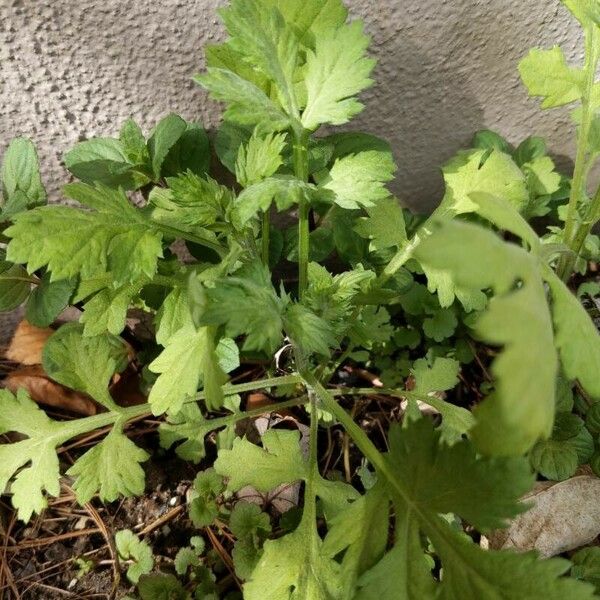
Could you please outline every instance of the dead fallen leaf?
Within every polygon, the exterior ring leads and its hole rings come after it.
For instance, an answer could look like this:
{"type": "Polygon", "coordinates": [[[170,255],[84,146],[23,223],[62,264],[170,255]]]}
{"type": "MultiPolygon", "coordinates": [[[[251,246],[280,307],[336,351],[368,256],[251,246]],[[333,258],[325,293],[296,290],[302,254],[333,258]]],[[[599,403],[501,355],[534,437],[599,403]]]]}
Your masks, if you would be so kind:
{"type": "Polygon", "coordinates": [[[554,484],[547,482],[540,483],[524,500],[533,504],[532,508],[512,521],[508,529],[496,531],[490,536],[489,545],[492,549],[514,549],[520,551],[536,550],[544,557],[550,557],[586,545],[597,537],[600,533],[600,478],[584,475],[574,477],[568,480],[554,484]]]}
{"type": "Polygon", "coordinates": [[[97,414],[100,409],[99,405],[87,396],[65,387],[51,380],[44,372],[39,364],[18,369],[8,374],[4,381],[4,386],[14,393],[18,389],[25,389],[33,400],[41,404],[63,409],[70,412],[87,416],[97,414]]]}
{"type": "Polygon", "coordinates": [[[27,320],[22,320],[17,327],[5,355],[6,359],[25,365],[32,365],[41,364],[42,360],[42,351],[45,344],[48,339],[54,332],[51,328],[39,328],[32,325],[27,320]]]}

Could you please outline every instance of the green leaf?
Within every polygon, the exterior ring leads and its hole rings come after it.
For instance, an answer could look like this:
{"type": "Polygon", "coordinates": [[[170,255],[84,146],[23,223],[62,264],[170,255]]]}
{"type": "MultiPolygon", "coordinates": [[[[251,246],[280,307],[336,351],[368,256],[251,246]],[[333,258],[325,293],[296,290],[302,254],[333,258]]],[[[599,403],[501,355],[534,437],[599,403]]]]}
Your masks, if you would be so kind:
{"type": "MultiPolygon", "coordinates": [[[[407,521],[407,533],[414,529],[414,520],[431,541],[441,562],[444,575],[440,584],[437,596],[448,600],[479,600],[493,593],[515,600],[539,598],[540,589],[548,598],[591,598],[589,589],[570,580],[557,578],[568,568],[568,563],[559,559],[539,562],[534,554],[521,555],[508,552],[484,551],[461,533],[457,532],[436,514],[452,512],[483,530],[499,526],[523,510],[517,499],[534,483],[525,459],[520,458],[508,459],[487,459],[478,457],[470,443],[464,440],[449,448],[439,445],[438,436],[428,421],[422,419],[404,429],[395,426],[390,433],[390,452],[389,465],[395,475],[394,484],[388,484],[396,509],[407,521]]],[[[403,547],[404,556],[415,561],[423,552],[419,537],[413,533],[401,538],[397,543],[403,547]]],[[[400,579],[398,585],[407,586],[411,582],[400,579]]]]}
{"type": "Polygon", "coordinates": [[[487,150],[498,150],[507,154],[512,154],[512,146],[500,135],[494,131],[490,130],[480,130],[473,135],[472,147],[487,150]]]}
{"type": "Polygon", "coordinates": [[[319,181],[320,188],[331,191],[335,194],[334,202],[345,209],[355,209],[361,207],[370,207],[375,205],[380,201],[388,198],[389,193],[384,184],[393,179],[396,167],[390,152],[371,150],[345,156],[336,160],[326,176],[319,181]]]}
{"type": "Polygon", "coordinates": [[[121,339],[109,334],[90,337],[83,337],[83,327],[77,323],[69,323],[61,327],[49,338],[44,346],[42,357],[44,370],[51,378],[63,385],[88,394],[95,400],[110,410],[118,410],[108,391],[108,385],[114,373],[122,369],[126,363],[127,351],[121,339]]]}
{"type": "Polygon", "coordinates": [[[452,336],[456,330],[458,324],[458,320],[453,310],[446,308],[442,308],[434,313],[433,316],[426,318],[423,322],[423,330],[426,336],[438,342],[440,342],[452,336]]]}
{"type": "Polygon", "coordinates": [[[274,201],[279,210],[285,210],[299,203],[302,198],[309,200],[318,194],[316,187],[292,176],[281,175],[268,178],[248,187],[241,192],[235,201],[232,218],[235,225],[240,229],[252,218],[260,212],[266,212],[274,201]]]}
{"type": "Polygon", "coordinates": [[[210,166],[210,143],[206,131],[200,124],[187,122],[185,130],[174,145],[172,146],[164,160],[161,169],[162,175],[166,177],[173,176],[189,171],[199,176],[204,176],[208,173],[210,166]]]}
{"type": "Polygon", "coordinates": [[[353,228],[360,235],[370,240],[369,250],[374,251],[379,251],[388,248],[398,248],[407,241],[404,215],[396,197],[389,197],[378,200],[374,206],[365,207],[369,217],[359,219],[357,225],[353,228]]]}
{"type": "Polygon", "coordinates": [[[28,297],[30,293],[31,285],[30,279],[28,273],[22,266],[13,264],[4,260],[0,260],[0,311],[5,312],[11,311],[20,306],[28,297]]]}
{"type": "Polygon", "coordinates": [[[143,575],[139,578],[138,591],[142,600],[190,600],[191,596],[187,593],[182,585],[174,575],[159,573],[161,574],[143,575]]]}
{"type": "Polygon", "coordinates": [[[84,324],[84,336],[91,336],[99,335],[107,331],[118,336],[124,329],[126,322],[127,312],[133,300],[139,293],[142,287],[149,281],[145,278],[140,278],[136,282],[118,287],[108,287],[101,290],[85,303],[80,322],[84,324]]]}
{"type": "Polygon", "coordinates": [[[231,204],[233,196],[230,190],[220,185],[210,177],[205,178],[188,171],[173,177],[167,177],[166,181],[169,188],[156,187],[149,193],[149,201],[152,207],[152,219],[178,229],[192,231],[215,224],[218,220],[223,219],[226,208],[231,204]]]}
{"type": "Polygon", "coordinates": [[[460,369],[460,362],[448,358],[436,357],[431,366],[426,358],[421,358],[414,362],[413,367],[411,371],[415,379],[415,392],[423,394],[428,394],[429,392],[450,390],[456,386],[459,380],[458,376],[460,369]]]}
{"type": "Polygon", "coordinates": [[[47,327],[53,323],[58,316],[67,306],[75,288],[75,282],[71,280],[50,281],[50,276],[47,272],[42,278],[38,286],[35,287],[29,297],[26,307],[25,318],[33,325],[37,327],[47,327]]]}
{"type": "Polygon", "coordinates": [[[292,26],[299,40],[307,47],[314,47],[315,40],[325,35],[333,29],[337,29],[345,23],[347,16],[347,10],[341,0],[309,0],[302,4],[290,2],[281,2],[277,0],[265,0],[266,4],[277,6],[288,24],[292,26]]]}
{"type": "Polygon", "coordinates": [[[150,391],[149,400],[154,414],[158,415],[168,411],[178,413],[186,399],[191,399],[196,395],[200,382],[202,382],[205,394],[205,401],[209,410],[216,410],[223,405],[224,398],[222,386],[228,379],[220,363],[216,345],[214,327],[201,327],[197,330],[191,322],[179,330],[168,339],[164,350],[149,366],[150,371],[160,374],[150,391]]]}
{"type": "Polygon", "coordinates": [[[292,533],[278,539],[265,541],[263,554],[249,581],[244,586],[244,599],[249,600],[287,600],[293,597],[315,600],[328,600],[339,597],[338,592],[339,566],[335,561],[322,555],[322,542],[317,532],[315,524],[309,511],[305,511],[305,515],[300,524],[292,533]]]}
{"type": "Polygon", "coordinates": [[[38,157],[34,144],[27,138],[20,137],[11,141],[4,155],[1,172],[2,194],[2,215],[11,217],[17,212],[46,203],[47,196],[40,177],[38,157]]]}
{"type": "Polygon", "coordinates": [[[290,123],[289,117],[257,86],[230,71],[218,68],[209,68],[206,74],[197,76],[193,79],[200,85],[209,91],[216,100],[226,102],[228,106],[224,114],[224,119],[240,125],[248,125],[265,124],[264,129],[275,131],[286,129],[290,123]]]}
{"type": "Polygon", "coordinates": [[[158,344],[165,346],[170,338],[179,330],[192,324],[187,288],[177,286],[169,292],[156,315],[157,328],[156,331],[156,340],[158,344]]]}
{"type": "Polygon", "coordinates": [[[130,162],[123,144],[120,140],[112,138],[94,138],[79,143],[64,155],[65,166],[76,177],[87,184],[101,184],[111,188],[135,189],[148,182],[148,178],[142,174],[135,172],[135,165],[130,162]]]}
{"type": "Polygon", "coordinates": [[[359,498],[332,520],[323,545],[323,554],[330,558],[338,556],[344,552],[341,564],[340,578],[342,585],[342,597],[355,597],[351,594],[356,585],[359,575],[369,570],[381,559],[384,553],[388,536],[389,520],[389,500],[381,483],[377,483],[367,493],[359,498]]]}
{"type": "MultiPolygon", "coordinates": [[[[270,429],[262,437],[263,449],[244,438],[235,438],[231,451],[222,448],[214,464],[215,471],[228,479],[227,489],[234,492],[248,485],[253,487],[260,492],[268,492],[281,485],[308,478],[310,471],[309,463],[302,456],[299,444],[299,432],[294,431],[270,429]]],[[[320,497],[327,517],[333,516],[348,505],[348,501],[356,499],[358,494],[352,487],[346,484],[327,480],[317,475],[314,484],[316,495],[320,497]]]]}
{"type": "Polygon", "coordinates": [[[59,476],[59,464],[55,448],[70,437],[69,433],[61,435],[61,424],[51,420],[29,397],[21,388],[14,397],[8,390],[0,390],[0,434],[8,432],[18,432],[27,436],[27,439],[12,443],[0,444],[0,490],[4,490],[11,479],[12,504],[18,512],[18,518],[25,522],[29,521],[33,513],[40,513],[48,505],[43,491],[56,497],[60,494],[59,476]]]}
{"type": "Polygon", "coordinates": [[[521,167],[526,174],[528,187],[531,194],[537,196],[551,195],[559,189],[561,181],[561,175],[555,169],[555,165],[552,159],[547,156],[542,156],[524,164],[521,167]]]}
{"type": "Polygon", "coordinates": [[[63,206],[49,206],[39,207],[16,216],[14,224],[4,232],[11,239],[7,253],[8,260],[18,263],[27,264],[29,273],[45,266],[51,271],[51,281],[74,278],[78,274],[85,278],[92,278],[110,271],[116,283],[125,283],[143,275],[151,277],[155,274],[158,257],[162,256],[161,235],[139,210],[132,206],[123,192],[100,186],[93,187],[86,184],[72,184],[65,186],[65,194],[95,210],[89,211],[63,206]]]}
{"type": "Polygon", "coordinates": [[[555,328],[555,343],[559,350],[562,365],[565,375],[572,380],[577,379],[585,390],[593,397],[600,399],[600,374],[597,367],[600,363],[600,335],[595,325],[577,298],[554,273],[548,269],[544,271],[544,276],[550,287],[553,300],[552,311],[555,328]]]}
{"type": "Polygon", "coordinates": [[[282,315],[286,302],[277,295],[271,283],[270,271],[258,261],[245,265],[231,276],[215,281],[215,287],[205,289],[209,302],[202,318],[202,324],[211,325],[225,325],[226,336],[234,338],[245,333],[246,337],[242,350],[273,352],[280,346],[283,340],[282,332],[283,326],[282,315]]]}
{"type": "Polygon", "coordinates": [[[478,422],[471,434],[479,449],[486,454],[517,455],[526,452],[539,439],[550,435],[554,414],[557,361],[551,321],[545,293],[536,261],[520,248],[502,241],[491,232],[470,224],[453,222],[445,224],[416,248],[415,255],[422,264],[448,271],[460,286],[476,289],[493,288],[495,296],[475,325],[475,330],[481,338],[492,344],[503,346],[503,350],[493,364],[492,369],[496,383],[494,393],[473,411],[478,422]],[[514,288],[519,280],[521,285],[514,288]]]}
{"type": "Polygon", "coordinates": [[[541,474],[548,479],[558,481],[566,480],[572,476],[576,471],[579,463],[578,458],[575,448],[568,444],[554,440],[539,441],[533,449],[530,456],[533,467],[541,474]]]}
{"type": "Polygon", "coordinates": [[[232,450],[222,450],[214,463],[216,471],[220,474],[228,478],[227,488],[231,490],[238,490],[249,484],[260,492],[269,492],[281,484],[304,479],[307,475],[307,465],[301,457],[299,447],[299,435],[297,431],[269,430],[262,437],[263,449],[244,438],[235,438],[232,450]]]}
{"type": "Polygon", "coordinates": [[[337,347],[338,343],[331,326],[327,321],[314,313],[307,307],[297,303],[293,303],[288,306],[283,317],[283,326],[290,339],[307,355],[314,353],[324,356],[329,356],[331,348],[337,347]]]}
{"type": "Polygon", "coordinates": [[[187,130],[187,124],[182,118],[175,114],[169,114],[158,123],[148,141],[148,147],[150,155],[152,168],[155,180],[160,178],[164,161],[171,150],[187,130]]]}
{"type": "Polygon", "coordinates": [[[206,527],[212,523],[219,513],[219,508],[217,504],[217,497],[223,492],[224,488],[222,477],[212,469],[208,469],[199,473],[194,480],[192,490],[189,496],[189,511],[190,517],[196,527],[206,527]]]}
{"type": "Polygon", "coordinates": [[[591,583],[596,587],[596,593],[600,592],[600,548],[593,546],[578,550],[571,558],[573,565],[571,572],[571,577],[591,583]]]}
{"type": "Polygon", "coordinates": [[[138,536],[130,530],[126,529],[118,531],[115,535],[115,542],[117,550],[121,559],[133,561],[127,570],[127,578],[133,583],[137,583],[141,576],[149,574],[154,565],[154,559],[151,547],[145,541],[141,541],[138,536]]]}
{"type": "Polygon", "coordinates": [[[369,77],[375,65],[375,60],[367,58],[366,51],[370,41],[368,36],[364,35],[362,22],[358,21],[324,31],[316,38],[315,49],[307,52],[305,80],[307,96],[306,106],[302,115],[302,124],[306,129],[313,130],[325,123],[339,125],[347,122],[362,110],[363,105],[354,97],[373,83],[369,77]]]}
{"type": "Polygon", "coordinates": [[[600,24],[600,5],[598,4],[598,0],[561,0],[562,2],[580,22],[585,27],[592,25],[592,26],[600,24]]]}
{"type": "Polygon", "coordinates": [[[149,164],[150,160],[149,154],[145,138],[141,129],[132,118],[128,118],[124,123],[121,128],[119,136],[120,147],[130,163],[144,167],[149,164]]]}
{"type": "Polygon", "coordinates": [[[235,168],[237,181],[244,187],[248,187],[274,175],[282,164],[283,160],[281,155],[285,144],[286,134],[268,134],[262,138],[255,130],[247,143],[239,146],[235,168]]]}
{"type": "Polygon", "coordinates": [[[239,539],[255,536],[259,532],[269,533],[271,529],[270,519],[268,514],[262,511],[258,505],[247,502],[237,502],[234,507],[231,513],[229,523],[229,527],[232,533],[239,539]]]}
{"type": "Polygon", "coordinates": [[[113,502],[121,495],[126,497],[143,494],[145,475],[140,463],[145,461],[151,456],[136,445],[118,429],[113,429],[104,439],[81,456],[66,473],[77,478],[73,486],[78,502],[82,505],[90,501],[97,492],[101,501],[113,502]]]}
{"type": "Polygon", "coordinates": [[[529,194],[526,185],[525,176],[510,156],[497,150],[492,150],[487,157],[485,149],[472,151],[460,152],[443,167],[444,180],[446,185],[446,192],[440,208],[447,210],[452,214],[461,214],[477,211],[478,205],[472,200],[472,194],[476,192],[483,192],[506,200],[518,210],[526,206],[529,199],[529,194]]]}
{"type": "Polygon", "coordinates": [[[174,559],[174,564],[175,570],[178,575],[185,575],[190,567],[196,567],[200,565],[200,559],[194,550],[187,547],[179,549],[174,559]]]}
{"type": "Polygon", "coordinates": [[[550,50],[531,49],[529,53],[519,64],[519,73],[531,96],[543,97],[542,108],[551,108],[569,104],[581,98],[585,75],[583,69],[568,66],[562,49],[557,45],[550,50]]]}

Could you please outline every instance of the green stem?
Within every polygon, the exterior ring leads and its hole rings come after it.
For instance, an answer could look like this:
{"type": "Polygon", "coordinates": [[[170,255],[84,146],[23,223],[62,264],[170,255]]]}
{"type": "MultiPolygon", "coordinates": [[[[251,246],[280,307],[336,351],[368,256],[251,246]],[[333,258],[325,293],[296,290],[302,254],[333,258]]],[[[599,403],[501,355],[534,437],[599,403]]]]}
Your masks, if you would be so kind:
{"type": "MultiPolygon", "coordinates": [[[[585,31],[586,58],[585,71],[585,84],[582,93],[582,111],[577,143],[577,151],[572,184],[564,233],[564,243],[574,250],[575,241],[579,236],[576,230],[578,205],[586,193],[586,174],[589,170],[588,161],[588,143],[593,117],[592,96],[598,64],[600,57],[600,45],[595,25],[585,31]]],[[[562,255],[559,261],[558,270],[559,276],[565,281],[569,278],[573,270],[578,255],[562,255]]]]}
{"type": "MultiPolygon", "coordinates": [[[[303,195],[300,200],[299,209],[298,232],[298,264],[299,286],[298,290],[300,299],[303,296],[308,284],[308,267],[310,246],[309,229],[309,220],[310,206],[307,198],[303,195]]],[[[293,157],[294,173],[297,178],[305,182],[308,182],[308,132],[304,131],[300,133],[294,132],[293,157]]]]}
{"type": "Polygon", "coordinates": [[[599,186],[586,212],[586,216],[580,224],[575,234],[571,247],[574,254],[570,257],[573,262],[572,268],[584,245],[587,238],[593,227],[600,217],[600,186],[599,186]]]}
{"type": "MultiPolygon", "coordinates": [[[[355,423],[351,417],[336,401],[332,394],[321,385],[311,372],[303,371],[301,374],[310,395],[311,390],[315,393],[324,406],[325,410],[333,414],[348,433],[363,454],[381,475],[390,482],[395,485],[395,477],[383,455],[379,451],[363,430],[355,423]]],[[[399,490],[404,497],[404,490],[399,490]]]]}
{"type": "Polygon", "coordinates": [[[33,277],[5,276],[0,276],[0,281],[17,281],[29,283],[34,285],[38,285],[42,282],[38,279],[33,277]]]}
{"type": "MultiPolygon", "coordinates": [[[[240,384],[234,385],[227,385],[222,387],[224,395],[232,395],[265,388],[276,387],[298,384],[303,382],[303,378],[299,375],[294,374],[290,375],[264,379],[240,384]]],[[[205,398],[204,392],[200,392],[192,401],[200,400],[205,398]]]]}
{"type": "Polygon", "coordinates": [[[270,244],[270,214],[268,210],[263,213],[262,218],[262,261],[264,265],[269,266],[270,244]]]}

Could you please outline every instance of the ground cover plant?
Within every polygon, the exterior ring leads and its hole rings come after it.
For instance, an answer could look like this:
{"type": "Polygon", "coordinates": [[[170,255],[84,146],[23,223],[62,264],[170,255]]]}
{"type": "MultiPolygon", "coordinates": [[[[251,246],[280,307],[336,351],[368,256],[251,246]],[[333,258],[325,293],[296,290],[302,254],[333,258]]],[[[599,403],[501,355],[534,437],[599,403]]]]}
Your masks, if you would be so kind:
{"type": "MultiPolygon", "coordinates": [[[[531,51],[518,68],[530,94],[541,97],[544,109],[573,103],[578,140],[573,178],[559,173],[540,138],[530,137],[515,147],[494,132],[483,131],[443,168],[446,192],[438,208],[427,218],[411,215],[386,188],[396,170],[388,143],[369,134],[334,130],[363,110],[357,95],[372,84],[368,36],[338,0],[234,0],[220,12],[229,38],[206,49],[207,69],[195,80],[225,107],[221,126],[212,141],[201,126],[169,114],[146,137],[139,125],[128,119],[116,138],[95,138],[79,143],[64,158],[75,180],[63,189],[71,205],[47,204],[32,142],[18,137],[5,152],[2,170],[3,251],[0,280],[0,300],[4,311],[24,304],[28,324],[56,329],[44,344],[41,360],[46,377],[93,400],[98,414],[77,418],[53,418],[23,390],[0,392],[0,485],[22,523],[37,517],[61,491],[61,468],[79,505],[107,503],[145,493],[145,468],[169,453],[196,466],[184,508],[197,531],[159,566],[143,533],[123,527],[110,544],[113,565],[121,565],[131,598],[358,599],[593,598],[599,578],[600,556],[593,545],[567,559],[483,548],[482,540],[530,507],[521,500],[539,476],[549,480],[569,479],[582,464],[600,472],[600,335],[580,299],[594,299],[600,287],[586,271],[600,256],[600,242],[591,230],[600,217],[600,192],[588,195],[588,176],[600,153],[599,86],[595,79],[600,53],[600,7],[588,0],[563,2],[586,31],[584,66],[569,67],[560,48],[531,51]],[[133,371],[144,400],[125,406],[117,400],[114,383],[133,371]],[[272,491],[294,488],[291,511],[264,501],[272,491]],[[149,418],[158,437],[133,439],[131,424],[149,418]],[[255,427],[253,419],[269,412],[280,415],[279,426],[255,427]],[[55,324],[67,306],[79,308],[79,320],[55,324]],[[73,457],[68,452],[83,435],[85,451],[73,457]],[[252,405],[249,391],[262,393],[260,405],[252,405]],[[370,418],[383,402],[384,420],[370,418]],[[133,310],[147,329],[132,325],[133,310]],[[214,549],[232,559],[218,562],[214,549]]],[[[86,557],[73,557],[82,578],[97,566],[86,557]]]]}

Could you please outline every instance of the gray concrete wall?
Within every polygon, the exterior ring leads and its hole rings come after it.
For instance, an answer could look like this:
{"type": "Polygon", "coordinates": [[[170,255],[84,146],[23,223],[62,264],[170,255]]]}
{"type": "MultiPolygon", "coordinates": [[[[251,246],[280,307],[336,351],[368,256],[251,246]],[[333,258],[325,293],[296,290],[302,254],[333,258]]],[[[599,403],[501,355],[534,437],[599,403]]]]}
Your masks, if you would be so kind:
{"type": "MultiPolygon", "coordinates": [[[[555,155],[573,156],[573,132],[566,109],[542,113],[536,100],[529,100],[518,78],[516,64],[531,46],[563,45],[571,59],[580,56],[580,33],[577,24],[557,0],[348,0],[353,14],[364,18],[373,39],[373,54],[380,60],[375,76],[378,84],[364,96],[368,107],[352,126],[384,136],[392,142],[399,168],[396,190],[407,203],[424,209],[439,200],[441,185],[439,167],[481,127],[495,128],[516,143],[531,133],[546,136],[555,155]]],[[[52,200],[60,200],[60,186],[67,178],[60,156],[76,141],[92,136],[115,134],[123,120],[132,115],[146,130],[170,110],[213,127],[218,121],[219,109],[189,78],[203,68],[203,44],[217,40],[224,34],[214,11],[225,0],[0,0],[0,152],[14,135],[30,135],[39,146],[45,178],[52,200]]]]}

